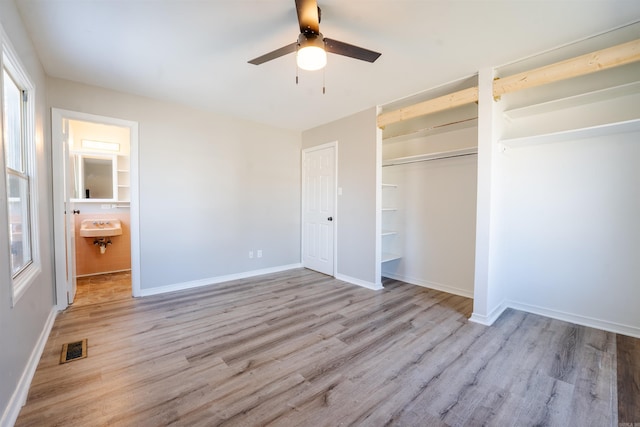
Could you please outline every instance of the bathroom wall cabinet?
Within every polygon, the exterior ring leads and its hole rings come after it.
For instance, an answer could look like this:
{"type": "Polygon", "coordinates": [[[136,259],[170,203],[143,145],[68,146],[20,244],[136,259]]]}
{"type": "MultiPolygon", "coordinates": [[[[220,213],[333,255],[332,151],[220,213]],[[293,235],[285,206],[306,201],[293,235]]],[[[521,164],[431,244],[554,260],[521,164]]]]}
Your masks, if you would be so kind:
{"type": "Polygon", "coordinates": [[[73,200],[77,202],[119,202],[128,203],[130,199],[130,175],[129,156],[123,155],[113,155],[82,152],[72,153],[74,159],[75,181],[75,188],[73,200]]]}

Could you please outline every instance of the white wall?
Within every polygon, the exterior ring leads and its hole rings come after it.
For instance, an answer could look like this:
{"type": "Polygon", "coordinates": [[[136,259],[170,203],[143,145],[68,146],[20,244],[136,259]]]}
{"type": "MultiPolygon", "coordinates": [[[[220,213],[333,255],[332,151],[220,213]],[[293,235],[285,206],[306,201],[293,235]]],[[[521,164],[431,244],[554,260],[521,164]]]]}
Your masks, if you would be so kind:
{"type": "Polygon", "coordinates": [[[505,171],[503,209],[502,261],[500,279],[506,287],[511,306],[602,328],[640,336],[640,198],[640,131],[565,142],[508,149],[505,153],[505,171]]]}
{"type": "Polygon", "coordinates": [[[143,294],[198,284],[203,284],[213,279],[258,270],[300,264],[300,133],[267,126],[173,104],[116,92],[62,80],[50,78],[48,82],[48,106],[139,122],[140,230],[141,254],[141,287],[143,294]],[[263,250],[263,258],[248,259],[248,251],[263,250]]]}
{"type": "Polygon", "coordinates": [[[338,187],[342,187],[343,195],[338,197],[337,234],[337,257],[336,276],[363,282],[374,288],[379,280],[376,276],[376,255],[375,251],[377,235],[376,224],[376,176],[377,172],[376,161],[377,146],[376,139],[376,109],[372,108],[348,117],[302,132],[302,145],[303,149],[338,140],[338,187]]]}
{"type": "MultiPolygon", "coordinates": [[[[6,185],[4,172],[0,174],[0,245],[0,340],[3,344],[0,356],[0,425],[11,424],[16,417],[27,392],[28,378],[35,368],[39,358],[38,344],[43,344],[52,321],[54,312],[54,288],[52,234],[52,214],[50,190],[51,186],[50,150],[45,133],[46,114],[45,105],[45,76],[43,70],[13,2],[9,1],[0,1],[0,23],[3,29],[35,86],[36,149],[38,210],[38,235],[34,237],[39,240],[41,264],[41,272],[16,305],[12,307],[11,299],[8,224],[6,208],[6,185]]],[[[5,165],[0,161],[3,171],[5,165]]]]}

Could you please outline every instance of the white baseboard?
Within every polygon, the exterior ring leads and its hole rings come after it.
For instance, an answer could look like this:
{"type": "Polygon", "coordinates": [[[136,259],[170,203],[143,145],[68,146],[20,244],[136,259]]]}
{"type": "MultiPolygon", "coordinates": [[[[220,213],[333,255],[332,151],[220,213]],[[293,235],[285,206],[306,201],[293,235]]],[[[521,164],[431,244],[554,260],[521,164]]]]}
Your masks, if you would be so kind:
{"type": "Polygon", "coordinates": [[[632,326],[620,324],[613,322],[575,314],[528,304],[521,303],[513,301],[508,301],[507,306],[514,309],[540,315],[559,320],[565,321],[576,324],[634,337],[640,339],[640,328],[632,326]]]}
{"type": "Polygon", "coordinates": [[[140,297],[148,296],[183,290],[221,283],[235,280],[239,280],[252,277],[284,271],[303,267],[301,263],[296,264],[292,264],[268,268],[250,271],[228,275],[209,278],[186,282],[179,283],[152,288],[140,290],[140,297]]]}
{"type": "Polygon", "coordinates": [[[382,285],[371,282],[369,282],[359,279],[344,275],[340,274],[336,274],[334,277],[339,280],[369,289],[374,290],[380,290],[384,289],[382,285]]]}
{"type": "Polygon", "coordinates": [[[453,294],[469,298],[474,298],[473,291],[468,290],[428,281],[396,274],[388,272],[383,272],[382,275],[391,279],[403,281],[403,282],[423,287],[453,294]]]}
{"type": "Polygon", "coordinates": [[[21,409],[26,402],[29,389],[52,328],[54,324],[58,311],[55,305],[51,310],[35,345],[31,353],[26,366],[10,399],[0,421],[0,426],[13,426],[18,418],[21,409]]]}
{"type": "Polygon", "coordinates": [[[469,319],[469,321],[483,325],[487,326],[491,326],[509,306],[508,306],[504,300],[499,304],[487,315],[482,315],[474,312],[469,319]]]}

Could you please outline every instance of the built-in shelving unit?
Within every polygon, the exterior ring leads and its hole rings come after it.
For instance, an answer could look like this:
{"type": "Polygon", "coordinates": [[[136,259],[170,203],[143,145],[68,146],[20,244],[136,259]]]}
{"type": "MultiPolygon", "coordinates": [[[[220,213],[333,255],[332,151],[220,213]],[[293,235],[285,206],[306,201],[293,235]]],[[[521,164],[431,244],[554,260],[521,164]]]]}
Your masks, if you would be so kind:
{"type": "Polygon", "coordinates": [[[117,155],[117,185],[118,189],[117,194],[117,198],[118,202],[130,202],[130,173],[129,156],[121,155],[117,155]]]}
{"type": "Polygon", "coordinates": [[[383,206],[382,211],[383,229],[381,233],[382,245],[382,255],[381,262],[388,262],[402,258],[398,250],[398,241],[397,221],[396,213],[398,209],[396,205],[397,201],[396,195],[398,185],[386,183],[382,185],[382,200],[383,206]]]}

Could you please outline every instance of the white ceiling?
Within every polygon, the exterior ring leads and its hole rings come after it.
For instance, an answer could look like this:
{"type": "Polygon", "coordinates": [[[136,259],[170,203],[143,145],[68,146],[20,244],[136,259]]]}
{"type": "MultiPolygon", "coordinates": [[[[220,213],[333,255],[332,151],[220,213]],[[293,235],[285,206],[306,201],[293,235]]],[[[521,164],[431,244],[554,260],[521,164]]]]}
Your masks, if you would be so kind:
{"type": "Polygon", "coordinates": [[[294,53],[259,66],[248,64],[248,60],[295,41],[299,33],[294,0],[15,0],[47,73],[52,76],[116,90],[179,103],[293,130],[303,130],[473,74],[483,67],[503,64],[620,26],[640,19],[640,1],[486,0],[452,1],[354,0],[319,0],[322,11],[321,33],[328,37],[381,52],[382,56],[373,64],[330,54],[325,74],[326,94],[322,94],[323,72],[300,72],[300,85],[295,84],[296,67],[294,53]]]}

